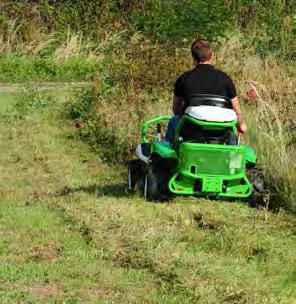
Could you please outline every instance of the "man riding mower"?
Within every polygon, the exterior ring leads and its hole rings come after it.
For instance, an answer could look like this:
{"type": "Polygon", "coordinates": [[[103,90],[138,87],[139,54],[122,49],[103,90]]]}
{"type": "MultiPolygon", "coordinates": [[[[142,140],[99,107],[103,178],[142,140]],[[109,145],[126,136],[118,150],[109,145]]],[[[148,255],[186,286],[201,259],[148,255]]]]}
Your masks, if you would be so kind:
{"type": "Polygon", "coordinates": [[[153,119],[143,123],[141,131],[142,143],[136,147],[137,160],[130,161],[128,165],[128,190],[133,191],[136,186],[144,197],[149,200],[166,200],[172,195],[186,195],[229,198],[247,198],[251,196],[254,188],[247,176],[247,170],[254,167],[256,163],[256,157],[253,150],[240,144],[239,136],[245,129],[236,95],[235,87],[229,76],[213,67],[209,62],[212,56],[211,46],[206,40],[198,40],[193,43],[191,51],[196,65],[195,69],[185,73],[179,77],[175,85],[174,108],[175,117],[164,116],[153,119]],[[163,141],[163,131],[162,124],[169,122],[166,137],[167,141],[163,141]]]}

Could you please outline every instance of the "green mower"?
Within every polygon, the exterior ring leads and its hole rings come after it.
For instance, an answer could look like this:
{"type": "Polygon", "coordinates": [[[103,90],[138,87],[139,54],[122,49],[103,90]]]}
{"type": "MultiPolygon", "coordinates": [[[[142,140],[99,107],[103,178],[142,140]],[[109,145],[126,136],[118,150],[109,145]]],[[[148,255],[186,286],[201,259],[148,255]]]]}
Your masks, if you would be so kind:
{"type": "Polygon", "coordinates": [[[136,151],[137,160],[128,161],[128,191],[133,192],[137,189],[145,199],[155,201],[164,201],[175,195],[202,196],[212,198],[246,199],[252,197],[253,193],[262,191],[263,185],[262,179],[253,174],[256,163],[256,155],[251,148],[241,144],[237,128],[237,120],[236,115],[231,106],[230,100],[220,96],[198,95],[185,110],[174,129],[173,136],[170,141],[164,140],[167,122],[173,117],[167,116],[157,117],[143,123],[141,129],[142,143],[137,146],[136,151]]]}

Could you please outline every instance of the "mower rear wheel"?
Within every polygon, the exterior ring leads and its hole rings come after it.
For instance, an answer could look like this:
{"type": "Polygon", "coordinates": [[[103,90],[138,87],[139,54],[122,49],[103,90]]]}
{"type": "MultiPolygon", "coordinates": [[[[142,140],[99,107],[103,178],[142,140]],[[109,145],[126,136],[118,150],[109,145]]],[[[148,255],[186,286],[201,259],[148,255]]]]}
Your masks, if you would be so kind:
{"type": "Polygon", "coordinates": [[[249,169],[247,173],[249,181],[250,181],[253,187],[253,191],[251,196],[249,199],[249,205],[252,207],[266,207],[267,204],[266,199],[266,190],[264,180],[264,175],[262,171],[256,168],[251,168],[253,169],[249,169]]]}
{"type": "Polygon", "coordinates": [[[157,172],[148,172],[144,177],[144,184],[143,195],[146,200],[151,201],[156,201],[161,202],[169,200],[169,192],[167,186],[167,179],[157,172]]]}

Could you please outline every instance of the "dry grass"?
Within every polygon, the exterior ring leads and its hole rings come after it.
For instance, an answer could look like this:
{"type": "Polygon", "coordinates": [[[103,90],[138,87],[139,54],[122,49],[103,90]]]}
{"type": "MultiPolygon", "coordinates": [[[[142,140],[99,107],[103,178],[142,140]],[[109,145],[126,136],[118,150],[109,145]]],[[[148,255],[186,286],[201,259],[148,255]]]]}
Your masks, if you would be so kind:
{"type": "Polygon", "coordinates": [[[90,54],[91,47],[90,42],[83,39],[83,35],[80,33],[72,33],[68,30],[66,41],[60,45],[56,48],[53,54],[53,58],[59,60],[66,60],[70,58],[77,57],[81,56],[81,54],[85,54],[88,57],[90,54]]]}
{"type": "Polygon", "coordinates": [[[59,38],[60,34],[56,32],[46,33],[42,31],[34,36],[34,38],[27,41],[22,41],[18,34],[19,28],[22,26],[16,20],[10,21],[10,26],[4,35],[0,36],[0,55],[15,54],[19,56],[37,56],[46,53],[55,60],[59,60],[60,61],[83,56],[92,59],[95,55],[96,49],[89,39],[87,39],[81,33],[68,30],[65,40],[59,38]]]}
{"type": "Polygon", "coordinates": [[[18,38],[17,33],[18,29],[20,26],[17,22],[17,20],[11,20],[7,31],[5,36],[0,36],[0,52],[3,53],[10,53],[16,50],[18,42],[18,38]]]}

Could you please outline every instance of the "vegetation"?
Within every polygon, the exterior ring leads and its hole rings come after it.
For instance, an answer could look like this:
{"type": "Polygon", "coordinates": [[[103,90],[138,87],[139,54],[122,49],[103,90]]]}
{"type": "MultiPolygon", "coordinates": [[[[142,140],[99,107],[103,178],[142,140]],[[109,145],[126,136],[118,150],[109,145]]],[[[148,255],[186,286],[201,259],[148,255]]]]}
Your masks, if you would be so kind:
{"type": "Polygon", "coordinates": [[[284,0],[212,0],[154,1],[150,0],[28,1],[1,1],[0,8],[0,82],[74,81],[81,80],[92,81],[89,86],[74,93],[49,93],[27,86],[21,93],[7,95],[0,92],[0,164],[1,168],[0,213],[0,303],[257,303],[293,303],[295,296],[295,251],[296,171],[294,157],[296,151],[295,118],[295,47],[294,42],[295,28],[294,1],[284,0]],[[215,65],[229,73],[235,81],[249,128],[244,138],[256,151],[270,191],[265,200],[278,212],[251,209],[242,203],[226,203],[179,197],[168,204],[150,204],[137,197],[129,197],[124,194],[125,160],[133,155],[134,144],[139,141],[139,125],[146,119],[162,114],[170,115],[173,83],[178,75],[192,66],[188,49],[192,39],[198,36],[213,39],[216,51],[215,65]],[[255,91],[256,99],[245,92],[255,91]]]}
{"type": "Polygon", "coordinates": [[[294,0],[273,0],[269,1],[257,0],[222,1],[218,0],[207,1],[199,0],[166,1],[138,0],[93,0],[85,2],[68,0],[64,1],[28,1],[18,0],[14,1],[2,1],[0,13],[0,81],[51,80],[89,79],[90,75],[102,58],[102,49],[110,39],[124,31],[126,37],[132,36],[137,32],[156,42],[150,45],[160,48],[159,43],[182,47],[187,46],[193,37],[200,36],[219,41],[219,37],[232,37],[237,29],[243,37],[244,44],[254,46],[257,54],[265,56],[271,54],[285,60],[291,60],[295,54],[294,40],[295,30],[294,0]]]}
{"type": "Polygon", "coordinates": [[[41,92],[27,89],[27,93],[21,93],[25,105],[21,106],[21,98],[14,95],[8,96],[1,94],[0,103],[1,120],[0,149],[1,182],[0,229],[2,241],[0,245],[1,273],[0,303],[195,303],[293,303],[295,296],[295,217],[284,212],[274,213],[249,208],[241,203],[225,203],[202,200],[180,198],[169,204],[151,204],[138,197],[131,198],[125,195],[123,180],[124,168],[111,166],[103,162],[77,139],[77,134],[71,123],[65,121],[61,106],[68,102],[68,94],[58,97],[41,92]],[[35,97],[35,105],[27,106],[28,97],[35,97]]]}
{"type": "Polygon", "coordinates": [[[277,205],[295,209],[295,167],[291,158],[295,151],[295,121],[292,115],[295,95],[294,87],[295,73],[289,66],[293,63],[294,50],[295,18],[293,14],[293,1],[275,0],[269,2],[252,0],[230,1],[149,1],[130,1],[89,1],[87,7],[79,1],[68,1],[64,3],[53,1],[24,1],[4,2],[0,15],[1,32],[0,69],[0,81],[51,80],[93,80],[94,87],[79,93],[76,103],[72,104],[71,118],[77,119],[81,136],[90,143],[104,160],[115,162],[127,160],[138,138],[138,129],[141,122],[152,115],[170,113],[171,88],[177,75],[191,67],[188,49],[192,37],[201,36],[214,40],[216,47],[216,65],[227,71],[235,80],[240,91],[240,98],[246,102],[245,92],[251,86],[260,94],[256,102],[245,107],[250,126],[254,124],[254,114],[256,110],[256,129],[261,131],[256,136],[250,127],[248,139],[258,151],[261,163],[265,170],[268,183],[276,195],[272,200],[277,205]],[[118,125],[113,129],[112,122],[118,125]]]}

